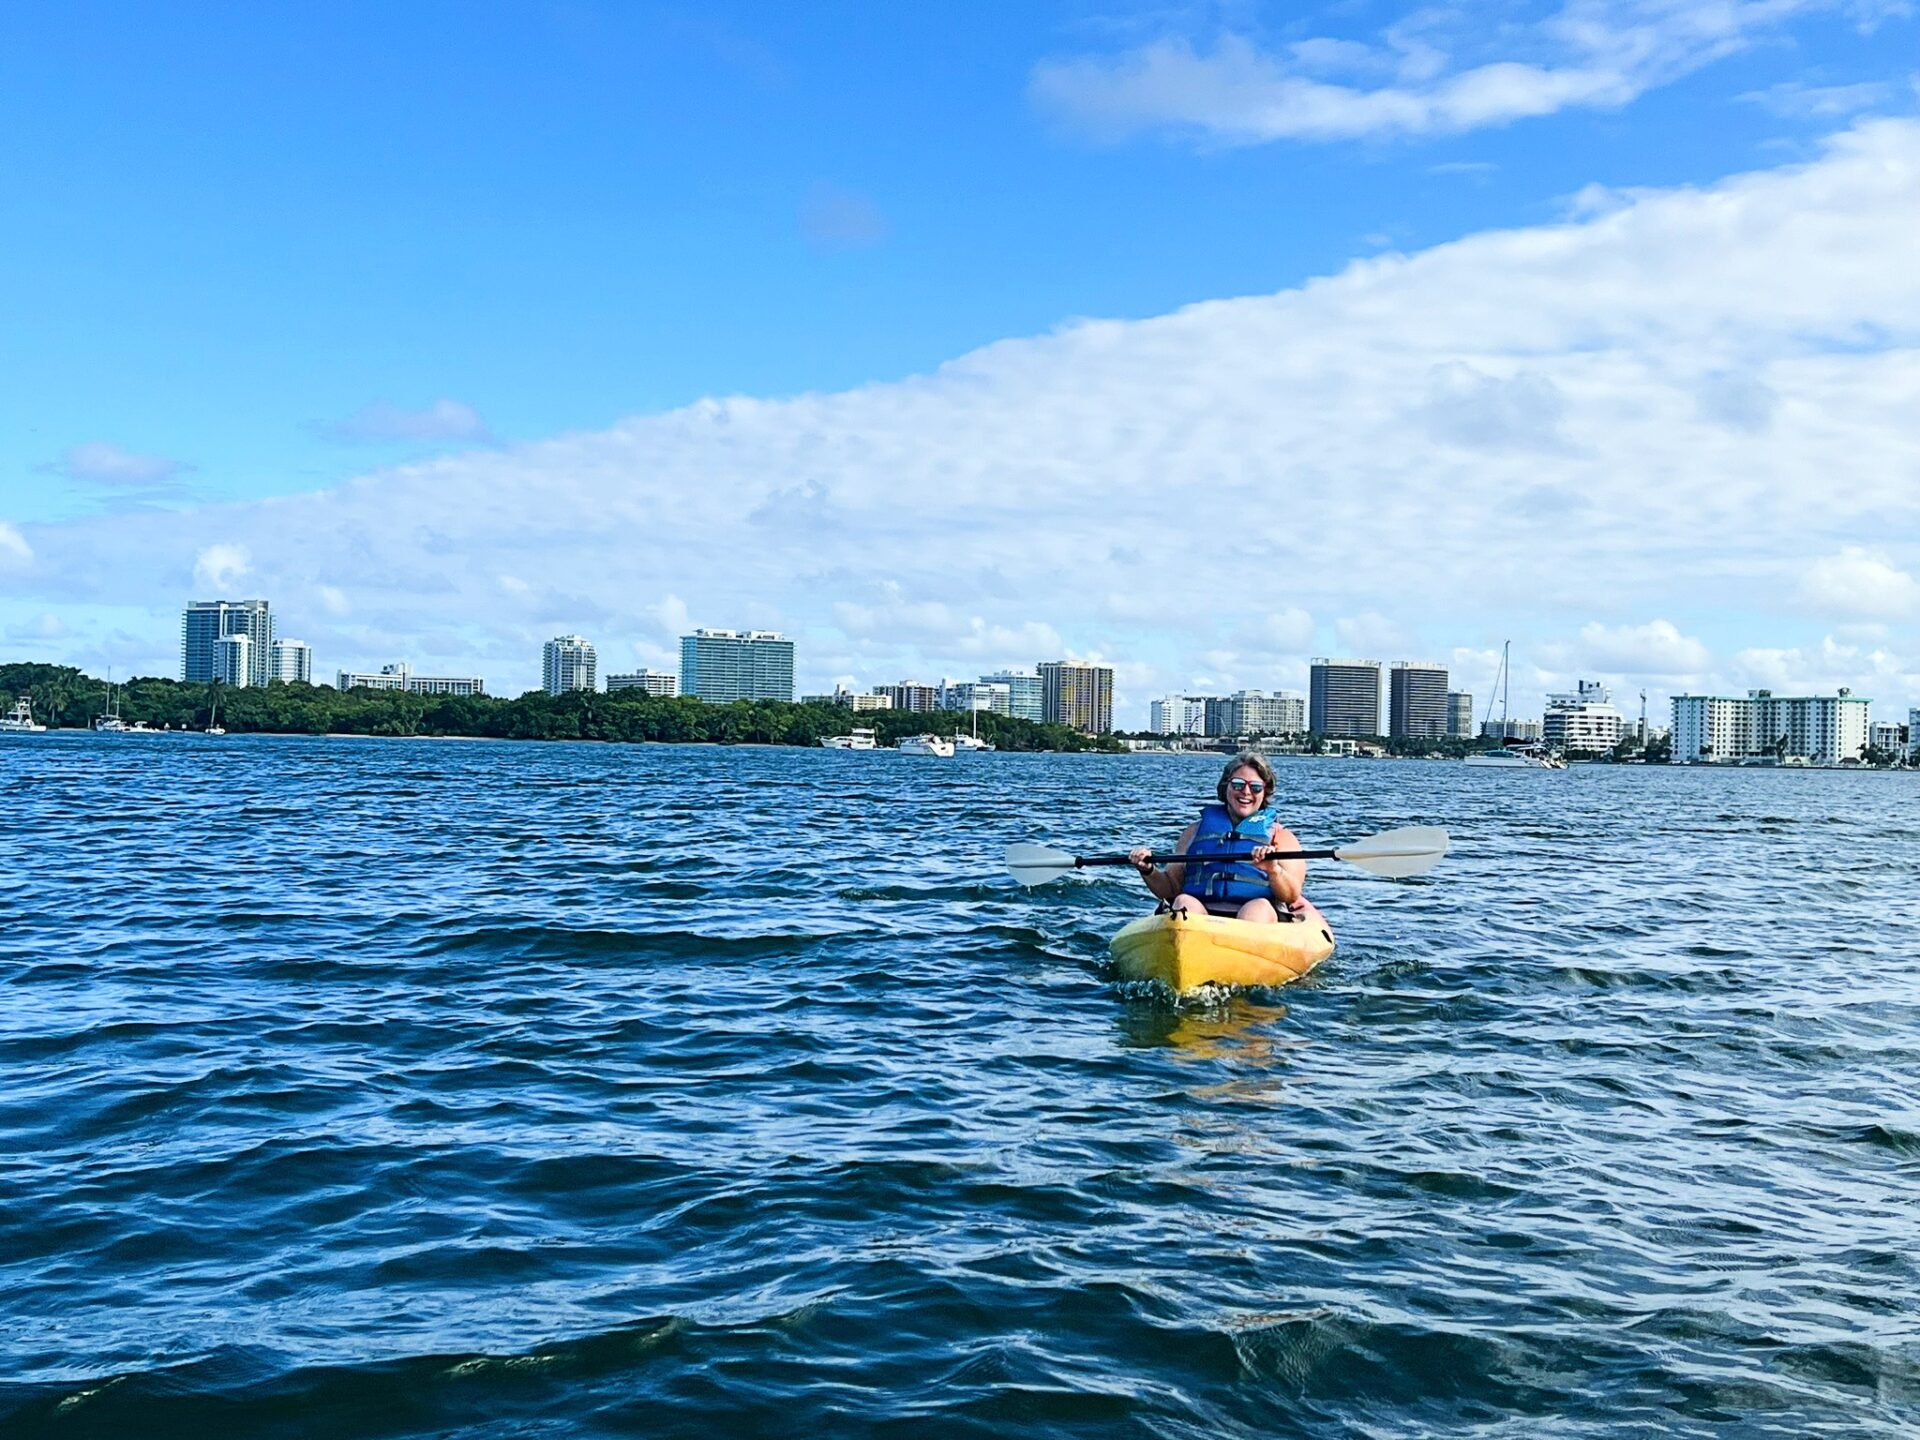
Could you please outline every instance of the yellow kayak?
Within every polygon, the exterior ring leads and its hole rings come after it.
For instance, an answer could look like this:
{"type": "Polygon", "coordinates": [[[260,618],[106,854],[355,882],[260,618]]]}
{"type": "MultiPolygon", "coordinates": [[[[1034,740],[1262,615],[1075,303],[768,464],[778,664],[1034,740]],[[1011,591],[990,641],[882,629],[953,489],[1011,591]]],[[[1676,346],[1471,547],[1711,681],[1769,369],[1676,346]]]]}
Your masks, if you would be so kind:
{"type": "Polygon", "coordinates": [[[1336,944],[1324,916],[1309,903],[1300,921],[1263,923],[1181,913],[1156,914],[1131,922],[1114,936],[1109,948],[1120,979],[1158,981],[1179,992],[1210,983],[1233,986],[1276,986],[1298,979],[1333,952],[1336,944]]]}

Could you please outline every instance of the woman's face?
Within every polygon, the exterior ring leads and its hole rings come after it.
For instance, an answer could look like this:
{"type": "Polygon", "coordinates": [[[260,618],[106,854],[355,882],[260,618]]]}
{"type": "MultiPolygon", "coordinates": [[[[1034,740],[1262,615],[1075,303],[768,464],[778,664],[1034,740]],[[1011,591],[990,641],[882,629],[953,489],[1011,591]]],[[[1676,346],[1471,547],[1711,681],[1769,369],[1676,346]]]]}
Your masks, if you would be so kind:
{"type": "Polygon", "coordinates": [[[1261,808],[1267,802],[1265,783],[1258,773],[1249,766],[1242,766],[1235,769],[1228,778],[1226,786],[1226,808],[1237,819],[1245,818],[1261,808]]]}

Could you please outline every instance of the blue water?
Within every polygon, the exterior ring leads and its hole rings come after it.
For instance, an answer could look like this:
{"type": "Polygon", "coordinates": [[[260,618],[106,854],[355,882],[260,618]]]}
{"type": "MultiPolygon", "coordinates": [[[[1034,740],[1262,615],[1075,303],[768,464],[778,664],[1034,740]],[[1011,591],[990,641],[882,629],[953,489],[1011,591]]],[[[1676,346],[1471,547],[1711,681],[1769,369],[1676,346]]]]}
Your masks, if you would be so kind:
{"type": "Polygon", "coordinates": [[[1920,1423],[1920,777],[1591,768],[1550,775],[1421,763],[1280,761],[1280,806],[1309,844],[1417,822],[1449,825],[1457,851],[1429,880],[1391,884],[1317,867],[1308,884],[1341,938],[1337,955],[1300,986],[1187,1005],[1118,988],[1103,968],[1105,939],[1145,903],[1122,875],[1021,892],[997,865],[1010,839],[1095,850],[1171,841],[1213,784],[1209,759],[993,756],[948,760],[785,750],[308,739],[52,736],[0,740],[0,1432],[10,1436],[1154,1435],[1911,1435],[1920,1423]]]}

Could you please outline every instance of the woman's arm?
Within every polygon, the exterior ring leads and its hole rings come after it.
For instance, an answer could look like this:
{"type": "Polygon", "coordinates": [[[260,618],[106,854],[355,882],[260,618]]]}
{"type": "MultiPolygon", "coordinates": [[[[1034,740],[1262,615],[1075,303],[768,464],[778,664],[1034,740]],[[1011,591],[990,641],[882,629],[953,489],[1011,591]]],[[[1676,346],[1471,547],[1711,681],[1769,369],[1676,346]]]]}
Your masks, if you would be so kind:
{"type": "Polygon", "coordinates": [[[1273,829],[1268,846],[1256,847],[1252,854],[1253,862],[1268,875],[1271,894],[1276,904],[1291,907],[1303,897],[1307,863],[1302,860],[1276,861],[1265,858],[1272,853],[1294,851],[1304,848],[1293,833],[1284,826],[1276,825],[1273,829]]]}
{"type": "MultiPolygon", "coordinates": [[[[1162,870],[1151,863],[1149,847],[1141,846],[1129,852],[1129,856],[1150,892],[1163,902],[1169,902],[1180,893],[1184,883],[1184,864],[1173,864],[1162,870]]],[[[1189,825],[1176,842],[1175,853],[1185,853],[1197,827],[1189,825]]]]}

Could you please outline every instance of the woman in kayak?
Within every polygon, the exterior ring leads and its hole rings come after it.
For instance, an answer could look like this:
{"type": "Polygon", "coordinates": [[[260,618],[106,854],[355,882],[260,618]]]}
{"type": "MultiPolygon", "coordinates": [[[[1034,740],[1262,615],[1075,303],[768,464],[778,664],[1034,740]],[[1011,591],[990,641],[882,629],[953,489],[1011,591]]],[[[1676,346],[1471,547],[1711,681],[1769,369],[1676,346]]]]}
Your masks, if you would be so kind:
{"type": "Polygon", "coordinates": [[[1274,773],[1262,755],[1244,751],[1229,761],[1216,789],[1220,804],[1205,806],[1200,819],[1184,831],[1175,845],[1176,853],[1222,856],[1160,869],[1152,861],[1149,847],[1136,847],[1128,856],[1151,892],[1176,911],[1227,916],[1249,921],[1274,922],[1304,907],[1303,892],[1306,870],[1305,861],[1273,859],[1274,855],[1302,848],[1296,837],[1278,819],[1270,807],[1274,796],[1274,773]]]}

